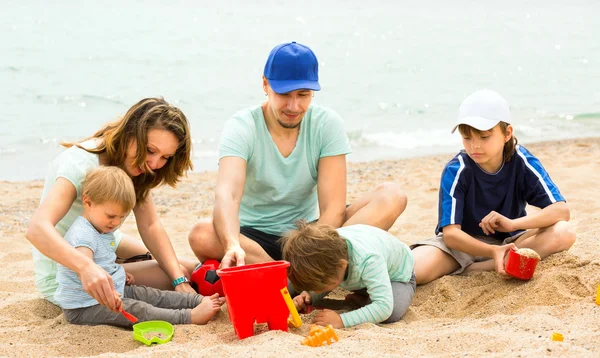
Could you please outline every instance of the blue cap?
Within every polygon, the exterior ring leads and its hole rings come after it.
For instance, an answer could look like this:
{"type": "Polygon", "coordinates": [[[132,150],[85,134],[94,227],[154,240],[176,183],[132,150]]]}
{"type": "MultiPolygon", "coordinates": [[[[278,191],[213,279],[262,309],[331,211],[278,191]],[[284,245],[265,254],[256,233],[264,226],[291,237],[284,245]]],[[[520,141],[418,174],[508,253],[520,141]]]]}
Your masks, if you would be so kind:
{"type": "Polygon", "coordinates": [[[268,80],[270,85],[274,92],[279,94],[286,93],[299,89],[320,90],[321,88],[318,82],[318,62],[316,56],[310,48],[304,45],[294,42],[277,45],[270,53],[264,69],[264,75],[268,80]]]}

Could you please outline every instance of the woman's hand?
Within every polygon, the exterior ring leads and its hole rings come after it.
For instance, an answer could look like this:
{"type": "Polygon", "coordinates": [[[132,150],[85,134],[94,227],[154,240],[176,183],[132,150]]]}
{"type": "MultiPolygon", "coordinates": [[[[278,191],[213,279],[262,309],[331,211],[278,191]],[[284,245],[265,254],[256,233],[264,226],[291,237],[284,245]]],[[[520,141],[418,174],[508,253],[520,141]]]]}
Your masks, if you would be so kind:
{"type": "Polygon", "coordinates": [[[184,292],[192,294],[197,294],[197,292],[193,289],[189,283],[185,282],[175,286],[174,290],[177,292],[184,292]]]}
{"type": "Polygon", "coordinates": [[[118,294],[114,287],[114,284],[111,276],[106,271],[96,264],[90,261],[91,262],[78,273],[84,289],[87,293],[99,302],[99,304],[103,305],[115,312],[119,312],[121,301],[117,296],[118,294]]]}
{"type": "Polygon", "coordinates": [[[304,291],[292,299],[298,312],[301,312],[305,310],[307,306],[311,304],[311,297],[309,293],[310,292],[304,291]]]}
{"type": "Polygon", "coordinates": [[[344,325],[340,315],[336,312],[328,309],[324,309],[316,314],[313,320],[313,323],[323,326],[331,325],[334,328],[344,328],[344,325]]]}

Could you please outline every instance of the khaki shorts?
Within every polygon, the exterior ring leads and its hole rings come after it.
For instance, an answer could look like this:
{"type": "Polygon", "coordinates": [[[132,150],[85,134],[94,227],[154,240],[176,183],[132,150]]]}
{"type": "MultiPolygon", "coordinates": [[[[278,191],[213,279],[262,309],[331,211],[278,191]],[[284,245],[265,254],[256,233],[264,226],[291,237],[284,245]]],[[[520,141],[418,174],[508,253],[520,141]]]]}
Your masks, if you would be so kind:
{"type": "MultiPolygon", "coordinates": [[[[423,240],[411,245],[410,248],[413,249],[419,246],[427,245],[436,247],[449,255],[459,263],[460,268],[450,274],[451,275],[456,275],[461,273],[470,265],[475,262],[478,262],[490,260],[490,257],[475,256],[456,250],[448,248],[445,243],[443,237],[443,233],[439,233],[436,237],[423,240]]],[[[508,238],[501,242],[497,239],[485,236],[473,236],[478,240],[491,245],[505,245],[514,242],[527,231],[524,231],[508,238]]]]}

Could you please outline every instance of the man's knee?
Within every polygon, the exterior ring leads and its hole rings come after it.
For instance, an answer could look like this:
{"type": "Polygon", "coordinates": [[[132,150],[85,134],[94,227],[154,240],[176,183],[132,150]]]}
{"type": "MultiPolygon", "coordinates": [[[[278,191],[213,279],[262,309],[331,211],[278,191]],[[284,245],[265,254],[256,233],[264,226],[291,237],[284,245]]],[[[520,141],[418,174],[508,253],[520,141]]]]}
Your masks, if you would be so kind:
{"type": "Polygon", "coordinates": [[[576,240],[576,234],[573,228],[568,222],[564,221],[559,221],[554,225],[552,229],[553,233],[555,246],[554,248],[555,252],[565,251],[572,247],[576,240]]]}
{"type": "Polygon", "coordinates": [[[212,238],[214,235],[214,227],[211,219],[201,219],[198,223],[194,225],[188,237],[189,244],[193,248],[201,245],[212,238]]]}
{"type": "Polygon", "coordinates": [[[376,190],[378,194],[378,200],[382,201],[386,206],[394,211],[398,216],[403,212],[406,207],[408,198],[406,194],[399,184],[390,182],[386,182],[378,186],[376,190]]]}
{"type": "Polygon", "coordinates": [[[194,225],[188,237],[189,244],[195,254],[201,262],[205,261],[207,259],[220,259],[222,255],[222,249],[215,232],[212,219],[202,219],[201,221],[194,225]]]}

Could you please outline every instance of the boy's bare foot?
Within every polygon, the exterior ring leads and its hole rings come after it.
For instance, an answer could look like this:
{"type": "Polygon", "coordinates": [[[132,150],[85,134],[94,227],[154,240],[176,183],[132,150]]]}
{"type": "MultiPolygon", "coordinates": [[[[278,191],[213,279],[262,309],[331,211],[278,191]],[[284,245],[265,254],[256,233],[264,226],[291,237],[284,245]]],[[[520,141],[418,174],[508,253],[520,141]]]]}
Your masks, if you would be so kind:
{"type": "Polygon", "coordinates": [[[197,324],[201,325],[205,324],[218,312],[225,301],[225,298],[219,298],[219,294],[217,292],[211,296],[204,296],[201,301],[199,305],[192,309],[191,314],[191,320],[192,324],[197,324]]]}
{"type": "Polygon", "coordinates": [[[358,308],[363,307],[370,303],[371,301],[369,297],[355,293],[352,293],[345,296],[345,301],[357,307],[358,308]]]}

